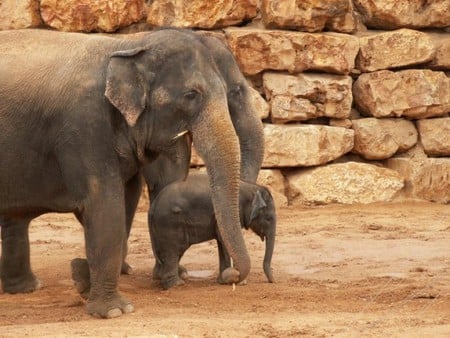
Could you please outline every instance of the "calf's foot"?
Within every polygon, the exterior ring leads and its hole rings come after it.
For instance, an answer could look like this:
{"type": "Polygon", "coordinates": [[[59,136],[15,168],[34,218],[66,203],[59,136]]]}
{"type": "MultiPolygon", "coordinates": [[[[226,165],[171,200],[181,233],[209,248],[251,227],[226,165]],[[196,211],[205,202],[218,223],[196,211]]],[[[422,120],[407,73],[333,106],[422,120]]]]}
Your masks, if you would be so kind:
{"type": "Polygon", "coordinates": [[[167,278],[163,278],[161,281],[162,288],[165,290],[167,290],[173,287],[183,285],[186,283],[178,276],[172,276],[174,277],[167,278]]]}

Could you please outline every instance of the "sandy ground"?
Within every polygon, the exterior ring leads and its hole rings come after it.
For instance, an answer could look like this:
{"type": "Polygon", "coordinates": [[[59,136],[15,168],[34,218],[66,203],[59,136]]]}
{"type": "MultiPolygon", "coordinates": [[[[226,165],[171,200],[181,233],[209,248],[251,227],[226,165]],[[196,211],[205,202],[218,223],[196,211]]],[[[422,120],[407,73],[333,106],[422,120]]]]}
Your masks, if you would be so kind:
{"type": "Polygon", "coordinates": [[[83,256],[84,249],[82,229],[71,215],[48,214],[34,221],[31,227],[32,266],[43,283],[43,288],[31,294],[11,295],[0,293],[0,337],[58,336],[251,337],[383,337],[450,337],[450,206],[419,202],[390,203],[359,206],[331,206],[281,209],[278,213],[278,231],[273,266],[277,283],[268,284],[262,271],[264,243],[252,233],[245,234],[253,265],[247,285],[236,287],[217,285],[215,281],[218,263],[215,241],[191,247],[182,260],[192,276],[185,286],[163,292],[157,283],[152,281],[151,272],[154,261],[149,242],[145,212],[137,214],[130,241],[129,263],[134,266],[134,274],[120,277],[120,291],[134,303],[136,312],[115,319],[107,320],[95,319],[86,314],[84,304],[73,288],[70,276],[69,263],[72,258],[83,256]]]}

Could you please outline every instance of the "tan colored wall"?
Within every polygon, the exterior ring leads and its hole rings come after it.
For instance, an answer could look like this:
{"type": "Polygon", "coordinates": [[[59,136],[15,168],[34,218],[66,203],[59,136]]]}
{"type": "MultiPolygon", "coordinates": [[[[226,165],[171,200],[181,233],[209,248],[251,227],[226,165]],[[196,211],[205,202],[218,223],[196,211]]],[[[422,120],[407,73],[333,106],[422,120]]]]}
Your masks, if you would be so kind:
{"type": "MultiPolygon", "coordinates": [[[[271,186],[279,206],[288,204],[365,203],[402,197],[423,199],[444,203],[450,203],[450,0],[421,1],[367,0],[228,0],[222,1],[194,0],[190,1],[154,0],[78,1],[30,0],[26,1],[4,0],[0,3],[0,29],[44,27],[65,31],[100,32],[131,32],[151,29],[156,26],[172,26],[216,30],[224,35],[244,72],[255,89],[255,100],[265,124],[266,151],[260,182],[271,186]]],[[[202,161],[194,156],[193,166],[202,166],[202,161]]]]}

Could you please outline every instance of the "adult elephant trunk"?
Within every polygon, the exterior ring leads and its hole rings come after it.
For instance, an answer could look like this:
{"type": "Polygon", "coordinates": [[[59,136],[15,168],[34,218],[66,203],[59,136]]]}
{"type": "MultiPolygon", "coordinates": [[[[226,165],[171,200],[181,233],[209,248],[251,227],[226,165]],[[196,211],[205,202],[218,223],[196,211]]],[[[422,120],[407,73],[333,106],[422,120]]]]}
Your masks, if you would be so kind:
{"type": "Polygon", "coordinates": [[[219,231],[221,237],[227,251],[233,260],[234,266],[239,271],[239,281],[245,280],[250,270],[250,260],[241,231],[239,211],[240,167],[240,148],[237,136],[232,124],[229,113],[226,109],[226,102],[212,101],[197,119],[192,129],[192,133],[194,146],[204,161],[206,165],[211,187],[213,205],[219,231]]]}
{"type": "MultiPolygon", "coordinates": [[[[264,138],[263,125],[258,114],[254,109],[254,105],[249,95],[248,94],[243,97],[243,104],[236,113],[231,115],[234,126],[239,137],[241,152],[241,179],[255,184],[263,161],[264,153],[264,138]]],[[[246,88],[246,92],[251,89],[246,88]]]]}
{"type": "Polygon", "coordinates": [[[263,263],[263,269],[265,274],[267,278],[270,283],[274,283],[273,273],[272,271],[271,264],[275,241],[275,231],[270,231],[269,233],[265,235],[265,253],[263,263]]]}

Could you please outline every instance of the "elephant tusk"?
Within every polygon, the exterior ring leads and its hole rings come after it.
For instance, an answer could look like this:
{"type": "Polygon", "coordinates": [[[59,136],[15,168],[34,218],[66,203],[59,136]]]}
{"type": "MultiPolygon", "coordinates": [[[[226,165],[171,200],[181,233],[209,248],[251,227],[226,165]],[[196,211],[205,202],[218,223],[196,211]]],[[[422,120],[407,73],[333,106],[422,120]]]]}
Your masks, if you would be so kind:
{"type": "Polygon", "coordinates": [[[175,135],[172,139],[174,141],[181,137],[182,136],[188,133],[190,131],[186,130],[184,131],[183,131],[175,135]]]}
{"type": "MultiPolygon", "coordinates": [[[[230,256],[230,264],[232,268],[234,267],[233,260],[232,256],[231,258],[230,256]]],[[[232,291],[235,291],[236,285],[236,283],[233,283],[232,286],[232,291]]]]}

